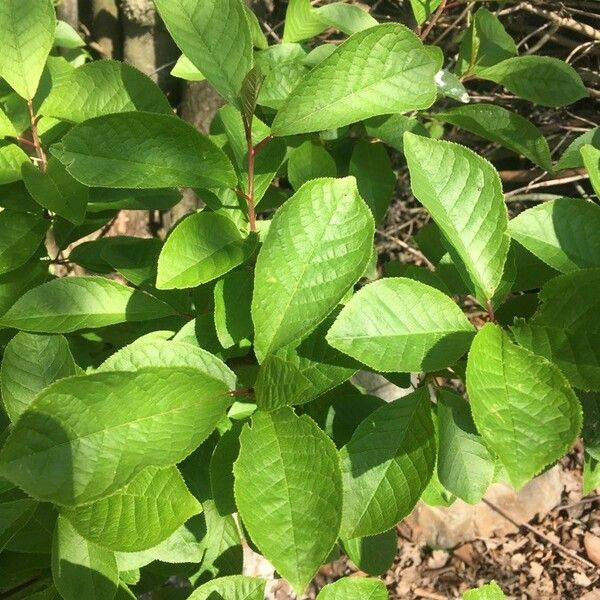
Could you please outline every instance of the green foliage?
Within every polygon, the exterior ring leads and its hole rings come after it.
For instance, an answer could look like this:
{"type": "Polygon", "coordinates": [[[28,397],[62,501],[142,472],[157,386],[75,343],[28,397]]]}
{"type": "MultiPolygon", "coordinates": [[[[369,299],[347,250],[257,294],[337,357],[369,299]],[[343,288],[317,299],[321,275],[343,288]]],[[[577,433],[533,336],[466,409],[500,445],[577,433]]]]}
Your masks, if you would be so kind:
{"type": "MultiPolygon", "coordinates": [[[[574,67],[553,57],[523,54],[496,14],[472,2],[466,29],[454,31],[460,47],[456,61],[427,40],[440,0],[410,0],[416,33],[401,23],[377,24],[375,13],[353,3],[289,0],[280,43],[241,0],[154,0],[181,54],[171,73],[213,86],[224,100],[206,136],[179,118],[161,88],[135,68],[114,60],[90,61],[84,39],[56,17],[52,0],[0,1],[0,349],[0,596],[57,600],[188,597],[192,600],[261,600],[266,581],[242,575],[242,541],[265,556],[301,596],[321,566],[342,551],[366,574],[380,577],[393,563],[397,545],[396,525],[420,502],[446,507],[456,499],[477,504],[501,469],[517,489],[565,454],[581,433],[584,442],[583,489],[587,493],[600,483],[600,247],[599,243],[600,145],[598,127],[570,140],[555,166],[544,132],[515,111],[530,103],[564,107],[589,95],[574,67]],[[579,168],[578,198],[557,197],[508,212],[499,174],[524,159],[545,171],[579,168]],[[111,224],[121,210],[167,212],[181,200],[185,188],[193,188],[205,205],[163,233],[110,236],[111,224]],[[416,223],[430,219],[407,248],[383,224],[399,181],[409,184],[422,207],[416,223]],[[390,402],[364,393],[354,375],[363,369],[380,374],[411,392],[390,402]],[[421,267],[393,259],[382,266],[374,247],[376,225],[382,238],[419,258],[421,267]],[[491,162],[466,147],[445,140],[456,128],[492,144],[491,162]],[[477,100],[500,86],[521,99],[511,107],[477,100]]],[[[323,587],[318,600],[386,600],[383,581],[352,576],[323,587]]],[[[465,598],[503,598],[496,583],[465,593],[465,598]]],[[[399,231],[414,224],[393,221],[399,231]]]]}

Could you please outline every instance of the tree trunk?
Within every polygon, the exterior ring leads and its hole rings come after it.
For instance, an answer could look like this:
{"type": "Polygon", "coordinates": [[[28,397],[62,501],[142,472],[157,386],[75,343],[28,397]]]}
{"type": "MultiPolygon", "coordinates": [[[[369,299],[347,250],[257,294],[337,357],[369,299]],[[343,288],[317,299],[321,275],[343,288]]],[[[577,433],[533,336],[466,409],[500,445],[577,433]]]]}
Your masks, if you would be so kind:
{"type": "Polygon", "coordinates": [[[107,58],[122,59],[122,29],[118,7],[117,0],[91,0],[91,5],[89,0],[80,0],[80,13],[81,17],[87,25],[96,44],[95,48],[103,58],[107,58]]]}
{"type": "Polygon", "coordinates": [[[77,30],[79,22],[78,0],[61,0],[60,4],[57,7],[57,13],[58,19],[66,22],[70,25],[77,30]]]}

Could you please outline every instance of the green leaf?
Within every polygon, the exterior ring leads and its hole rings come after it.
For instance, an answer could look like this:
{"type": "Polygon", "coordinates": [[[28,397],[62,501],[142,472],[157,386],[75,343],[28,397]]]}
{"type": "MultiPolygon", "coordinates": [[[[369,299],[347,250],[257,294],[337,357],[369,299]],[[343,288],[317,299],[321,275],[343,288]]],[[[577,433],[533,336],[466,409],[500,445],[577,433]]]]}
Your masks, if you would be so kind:
{"type": "Polygon", "coordinates": [[[307,73],[308,69],[305,63],[307,52],[299,43],[283,43],[271,46],[256,54],[256,61],[261,67],[266,76],[259,95],[258,103],[263,106],[278,110],[307,73]]]}
{"type": "Polygon", "coordinates": [[[188,490],[179,472],[175,466],[165,468],[149,467],[141,471],[125,486],[112,495],[87,505],[61,511],[62,516],[67,518],[78,533],[88,540],[113,551],[132,552],[143,550],[155,546],[170,536],[191,517],[201,511],[201,505],[188,490]]]}
{"type": "Polygon", "coordinates": [[[470,412],[469,405],[459,396],[447,390],[441,390],[438,394],[439,444],[437,470],[439,480],[445,489],[469,504],[478,504],[493,480],[495,467],[494,460],[476,430],[470,412]]]}
{"type": "Polygon", "coordinates": [[[17,137],[18,133],[15,127],[9,118],[6,114],[5,111],[0,108],[0,137],[17,137]]]}
{"type": "Polygon", "coordinates": [[[478,588],[466,591],[463,596],[463,600],[505,600],[506,597],[499,586],[493,581],[491,583],[478,588]]]}
{"type": "Polygon", "coordinates": [[[528,55],[510,58],[490,67],[478,70],[476,75],[480,78],[498,83],[517,96],[543,106],[554,107],[559,107],[571,104],[582,98],[588,97],[589,93],[577,72],[567,63],[553,57],[528,55]]]}
{"type": "Polygon", "coordinates": [[[411,512],[430,479],[435,466],[436,444],[428,388],[420,388],[411,394],[381,407],[370,415],[359,425],[348,444],[340,450],[340,455],[344,493],[342,532],[344,539],[378,534],[388,530],[411,512]]]}
{"type": "Polygon", "coordinates": [[[202,211],[189,216],[180,222],[171,233],[163,246],[158,262],[157,289],[183,289],[195,287],[215,279],[235,268],[251,256],[256,247],[257,241],[254,235],[244,238],[236,225],[228,218],[219,214],[207,211],[202,211]]]}
{"type": "Polygon", "coordinates": [[[141,112],[108,115],[91,119],[75,126],[63,138],[58,157],[73,177],[85,185],[90,186],[114,188],[140,188],[151,189],[169,187],[235,187],[237,180],[232,166],[226,156],[211,140],[177,117],[141,112]]]}
{"type": "Polygon", "coordinates": [[[425,47],[417,36],[407,28],[398,24],[383,24],[354,34],[316,67],[301,81],[279,111],[272,125],[273,135],[281,136],[336,128],[377,115],[427,108],[434,102],[437,93],[434,76],[441,66],[441,52],[436,47],[425,47]]]}
{"type": "Polygon", "coordinates": [[[464,264],[464,280],[475,290],[477,299],[484,307],[494,296],[501,282],[510,241],[506,232],[508,219],[500,179],[496,170],[489,162],[465,147],[450,142],[427,139],[407,132],[405,136],[405,152],[411,176],[411,185],[414,195],[428,210],[452,248],[451,255],[454,260],[455,254],[464,264]]]}
{"type": "MultiPolygon", "coordinates": [[[[215,119],[215,123],[221,124],[229,142],[223,149],[232,156],[240,183],[240,187],[244,192],[248,192],[248,147],[241,113],[233,107],[228,105],[220,109],[215,119]]],[[[287,148],[284,140],[272,140],[258,152],[255,158],[254,194],[255,204],[258,204],[271,185],[272,182],[285,158],[287,148]]],[[[255,116],[252,120],[252,139],[254,146],[270,135],[270,128],[255,116]]]]}
{"type": "Polygon", "coordinates": [[[302,404],[307,401],[304,394],[311,384],[294,363],[290,363],[275,355],[268,355],[260,366],[255,386],[256,402],[259,408],[266,411],[273,411],[285,406],[290,406],[296,404],[302,404]]]}
{"type": "Polygon", "coordinates": [[[418,25],[421,25],[437,10],[442,0],[410,0],[411,7],[416,21],[418,25]]]}
{"type": "Polygon", "coordinates": [[[390,159],[384,145],[380,143],[369,143],[362,140],[355,145],[350,161],[349,174],[356,178],[360,195],[362,196],[373,214],[376,224],[382,223],[390,205],[396,186],[396,176],[392,168],[390,159]]]}
{"type": "Polygon", "coordinates": [[[77,369],[67,341],[63,336],[45,336],[19,332],[7,345],[4,352],[0,374],[1,394],[5,410],[13,423],[30,406],[36,395],[56,380],[76,374],[77,369]]]}
{"type": "Polygon", "coordinates": [[[467,387],[474,421],[485,443],[499,458],[506,470],[514,487],[518,489],[545,467],[563,456],[574,442],[581,428],[582,420],[581,407],[567,381],[556,366],[544,358],[512,343],[502,329],[492,324],[486,324],[476,336],[470,351],[467,368],[467,387]]]}
{"type": "Polygon", "coordinates": [[[589,144],[596,148],[600,148],[600,127],[596,127],[575,138],[563,153],[555,167],[556,171],[567,169],[572,169],[584,167],[583,159],[581,155],[580,150],[584,145],[589,144]]]}
{"type": "Polygon", "coordinates": [[[334,159],[323,146],[310,140],[308,140],[290,151],[288,159],[288,178],[294,190],[298,190],[303,185],[310,180],[322,177],[337,177],[337,168],[334,159]]]}
{"type": "Polygon", "coordinates": [[[579,398],[581,402],[583,410],[583,429],[582,434],[585,450],[588,454],[597,460],[600,459],[600,394],[592,392],[584,392],[579,394],[579,398]]]}
{"type": "Polygon", "coordinates": [[[478,73],[483,69],[515,56],[519,53],[513,38],[508,34],[499,18],[487,9],[481,7],[475,14],[472,22],[465,34],[460,46],[457,67],[459,74],[478,73]]]}
{"type": "Polygon", "coordinates": [[[253,281],[254,277],[252,271],[242,269],[228,273],[216,283],[214,290],[215,316],[216,332],[220,343],[225,349],[237,345],[248,346],[253,338],[254,333],[251,315],[251,302],[253,290],[253,281]]]}
{"type": "Polygon", "coordinates": [[[38,168],[26,162],[22,167],[22,175],[27,190],[39,205],[55,213],[76,225],[83,223],[89,198],[89,189],[77,181],[68,173],[63,165],[56,158],[51,157],[48,162],[44,173],[38,168]]]}
{"type": "Polygon", "coordinates": [[[61,48],[74,49],[85,47],[85,42],[71,25],[64,21],[58,19],[56,26],[54,41],[54,45],[61,48]]]}
{"type": "Polygon", "coordinates": [[[168,30],[181,50],[202,73],[221,95],[234,104],[238,104],[242,81],[252,66],[252,40],[250,28],[243,3],[239,0],[204,0],[200,4],[195,0],[153,0],[168,30]]]}
{"type": "Polygon", "coordinates": [[[587,453],[584,453],[583,477],[582,494],[585,496],[589,494],[600,486],[600,462],[595,459],[587,453]]]}
{"type": "Polygon", "coordinates": [[[3,41],[3,50],[0,54],[0,75],[19,95],[27,100],[33,99],[37,90],[49,53],[53,45],[56,22],[56,18],[53,4],[51,0],[4,0],[0,5],[0,36],[3,41]]]}
{"type": "Polygon", "coordinates": [[[422,123],[413,117],[409,117],[401,114],[387,115],[374,117],[364,121],[364,126],[366,131],[369,136],[380,140],[400,152],[404,152],[404,142],[403,137],[405,132],[409,131],[422,136],[429,137],[429,133],[422,123]]]}
{"type": "Polygon", "coordinates": [[[2,210],[0,214],[0,230],[2,234],[0,238],[0,275],[14,270],[26,263],[36,252],[43,240],[49,225],[48,221],[32,214],[2,210]]]}
{"type": "Polygon", "coordinates": [[[407,372],[434,371],[450,366],[460,358],[468,349],[474,334],[474,329],[459,307],[447,296],[438,290],[420,282],[404,278],[385,278],[370,284],[356,293],[344,307],[327,335],[327,341],[335,348],[349,355],[377,371],[407,372]]]}
{"type": "Polygon", "coordinates": [[[388,600],[389,597],[385,585],[382,580],[356,577],[345,577],[333,583],[324,586],[317,596],[317,600],[388,600]]]}
{"type": "Polygon", "coordinates": [[[21,170],[24,165],[30,163],[30,160],[20,147],[8,141],[0,141],[0,185],[11,183],[22,179],[21,170]]]}
{"type": "Polygon", "coordinates": [[[241,95],[241,103],[242,113],[246,122],[251,123],[253,119],[257,104],[259,94],[265,77],[259,65],[255,65],[248,73],[244,79],[242,84],[241,95]]]}
{"type": "Polygon", "coordinates": [[[580,199],[561,198],[542,203],[523,212],[509,222],[508,231],[510,235],[532,253],[547,264],[564,273],[592,267],[600,267],[600,241],[595,234],[600,228],[600,207],[594,203],[580,199]]]}
{"type": "Polygon", "coordinates": [[[250,29],[251,36],[254,47],[261,50],[265,49],[270,45],[262,28],[257,16],[249,6],[244,4],[244,7],[250,29]]]}
{"type": "Polygon", "coordinates": [[[55,85],[40,107],[40,115],[78,123],[90,119],[114,113],[141,111],[171,115],[173,111],[166,97],[157,85],[146,75],[137,69],[125,63],[111,60],[101,60],[88,63],[70,72],[55,85]]]}
{"type": "Polygon", "coordinates": [[[0,276],[0,315],[2,315],[28,290],[44,282],[49,277],[48,268],[42,261],[34,257],[33,259],[17,269],[4,274],[0,276]]]}
{"type": "Polygon", "coordinates": [[[553,278],[544,285],[539,295],[540,305],[538,311],[528,323],[518,322],[512,330],[519,343],[536,353],[549,359],[559,367],[573,386],[586,390],[600,390],[600,334],[599,301],[594,289],[600,282],[600,268],[576,271],[553,278]]]}
{"type": "Polygon", "coordinates": [[[52,571],[54,583],[61,596],[65,600],[79,600],[83,598],[91,600],[111,600],[116,594],[119,578],[119,574],[114,553],[91,542],[80,536],[65,518],[59,517],[57,523],[54,538],[52,558],[52,571]]]}
{"type": "Polygon", "coordinates": [[[38,504],[32,499],[21,499],[8,502],[4,502],[0,504],[0,551],[2,551],[10,541],[27,523],[32,517],[38,504]]]}
{"type": "Polygon", "coordinates": [[[339,2],[334,3],[321,6],[314,11],[315,16],[322,20],[326,25],[339,30],[348,35],[351,35],[374,26],[378,25],[378,21],[368,13],[369,12],[356,5],[339,2]]]}
{"type": "Polygon", "coordinates": [[[252,427],[245,426],[241,436],[241,452],[234,466],[235,492],[239,513],[252,539],[267,559],[271,561],[279,573],[301,594],[331,551],[339,534],[342,493],[338,458],[334,445],[312,420],[306,416],[298,417],[289,409],[282,409],[274,413],[257,412],[253,417],[252,427]]]}
{"type": "Polygon", "coordinates": [[[58,513],[54,506],[48,503],[36,503],[36,507],[34,513],[24,526],[19,531],[19,535],[13,537],[6,547],[6,550],[19,553],[50,555],[52,550],[52,541],[58,513]]]}
{"type": "Polygon", "coordinates": [[[182,54],[177,61],[171,71],[171,76],[191,81],[205,81],[206,77],[202,74],[186,56],[182,54]]]}
{"type": "Polygon", "coordinates": [[[125,485],[142,469],[149,466],[165,467],[179,462],[201,443],[214,429],[232,400],[224,383],[190,368],[162,367],[142,369],[136,372],[115,372],[71,377],[57,382],[44,390],[21,416],[0,452],[0,475],[26,490],[33,497],[69,506],[91,502],[109,495],[125,485]]]}
{"type": "Polygon", "coordinates": [[[234,488],[233,465],[238,458],[240,447],[240,435],[242,428],[242,422],[234,422],[230,430],[226,431],[221,437],[215,447],[210,460],[210,486],[215,505],[220,515],[225,516],[237,512],[234,494],[234,488]]]}
{"type": "Polygon", "coordinates": [[[396,555],[398,540],[398,536],[395,528],[394,528],[380,534],[373,536],[352,539],[343,541],[344,548],[348,556],[358,569],[370,575],[376,576],[385,574],[392,566],[396,555]]]}
{"type": "Polygon", "coordinates": [[[493,104],[482,103],[452,108],[444,112],[437,113],[436,117],[479,136],[497,143],[506,148],[526,157],[546,171],[552,172],[552,164],[548,144],[538,128],[534,126],[531,122],[518,114],[493,104]]]}
{"type": "Polygon", "coordinates": [[[323,21],[316,13],[315,9],[311,5],[310,0],[289,0],[286,12],[283,39],[283,43],[298,42],[315,37],[324,31],[327,26],[323,21]]]}
{"type": "Polygon", "coordinates": [[[307,183],[276,212],[257,259],[252,314],[255,330],[255,350],[260,360],[283,346],[306,337],[334,308],[361,276],[371,256],[374,225],[369,209],[359,195],[354,178],[338,179],[318,179],[307,183]],[[315,295],[316,285],[320,292],[315,295]]]}
{"type": "Polygon", "coordinates": [[[600,150],[588,144],[582,146],[580,150],[584,165],[588,173],[590,181],[596,195],[600,198],[600,150]]]}
{"type": "Polygon", "coordinates": [[[263,600],[266,581],[262,578],[237,575],[218,578],[203,585],[198,588],[189,596],[188,600],[263,600]]]}
{"type": "Polygon", "coordinates": [[[147,294],[122,285],[114,281],[98,277],[70,277],[49,281],[27,292],[14,304],[0,320],[0,326],[42,333],[66,333],[83,329],[104,327],[119,323],[151,320],[173,315],[174,311],[171,307],[147,294]]]}
{"type": "Polygon", "coordinates": [[[310,387],[303,391],[303,399],[307,402],[336,387],[352,377],[358,369],[360,365],[328,344],[325,337],[333,321],[333,317],[329,317],[322,323],[305,339],[299,344],[286,346],[277,351],[276,356],[280,357],[289,365],[293,365],[310,383],[310,387]]]}

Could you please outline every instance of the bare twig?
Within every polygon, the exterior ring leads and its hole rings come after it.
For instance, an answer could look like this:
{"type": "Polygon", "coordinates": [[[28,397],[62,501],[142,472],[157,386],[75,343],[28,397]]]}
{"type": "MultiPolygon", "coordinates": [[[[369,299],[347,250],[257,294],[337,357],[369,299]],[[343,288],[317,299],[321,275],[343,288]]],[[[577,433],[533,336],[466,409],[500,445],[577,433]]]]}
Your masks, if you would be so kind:
{"type": "Polygon", "coordinates": [[[420,35],[421,40],[425,40],[443,13],[447,4],[447,0],[442,0],[438,8],[434,14],[431,18],[428,24],[425,28],[420,35]]]}
{"type": "Polygon", "coordinates": [[[528,3],[522,3],[521,8],[525,11],[553,22],[559,27],[563,27],[584,35],[592,39],[600,41],[600,31],[594,27],[583,22],[567,17],[562,17],[553,12],[533,6],[528,3]]]}
{"type": "Polygon", "coordinates": [[[377,233],[383,237],[391,241],[399,246],[409,253],[416,257],[425,264],[427,268],[431,271],[435,271],[435,265],[423,254],[402,240],[390,235],[383,231],[378,230],[377,233]]]}
{"type": "Polygon", "coordinates": [[[33,107],[33,102],[30,98],[27,103],[30,119],[33,143],[40,166],[40,171],[45,174],[47,163],[47,158],[40,139],[37,126],[37,119],[33,107]]]}
{"type": "Polygon", "coordinates": [[[482,501],[501,516],[518,528],[523,527],[535,535],[535,536],[549,544],[562,554],[584,565],[589,568],[596,569],[594,564],[567,548],[561,544],[554,541],[550,538],[527,523],[518,521],[502,509],[496,505],[484,498],[483,497],[482,501]]]}

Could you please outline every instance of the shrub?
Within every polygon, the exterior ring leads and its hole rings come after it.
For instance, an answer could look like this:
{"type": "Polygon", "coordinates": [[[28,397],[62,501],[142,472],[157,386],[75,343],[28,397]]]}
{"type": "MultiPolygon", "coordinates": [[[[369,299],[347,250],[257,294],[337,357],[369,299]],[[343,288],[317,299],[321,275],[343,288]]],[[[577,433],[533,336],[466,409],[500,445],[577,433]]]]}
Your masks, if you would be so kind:
{"type": "MultiPolygon", "coordinates": [[[[170,33],[184,54],[173,72],[194,79],[205,77],[226,100],[208,137],[176,117],[159,87],[133,67],[109,60],[73,65],[53,50],[69,31],[57,26],[52,0],[3,0],[0,10],[2,96],[0,162],[0,326],[4,349],[0,376],[5,426],[0,454],[0,590],[6,598],[28,589],[30,598],[112,599],[152,590],[173,576],[195,588],[190,598],[261,599],[265,581],[240,575],[242,536],[301,594],[322,564],[341,551],[373,577],[387,570],[396,550],[395,526],[422,498],[428,503],[478,502],[492,481],[509,481],[517,489],[569,451],[584,425],[586,489],[598,485],[599,341],[600,209],[591,199],[559,198],[532,207],[510,220],[496,167],[468,148],[439,138],[439,122],[458,127],[522,156],[545,171],[586,167],[596,194],[600,193],[598,136],[592,131],[573,143],[555,165],[541,131],[523,117],[497,104],[455,102],[469,100],[468,86],[488,81],[541,106],[565,106],[588,95],[576,71],[556,58],[517,54],[515,43],[492,13],[480,7],[466,31],[454,69],[446,71],[441,49],[424,42],[437,15],[414,1],[421,37],[399,23],[380,24],[356,6],[336,2],[315,9],[307,0],[290,0],[282,44],[270,45],[241,0],[154,0],[170,33]],[[388,147],[406,160],[413,193],[432,218],[418,238],[428,268],[395,264],[382,279],[375,276],[374,232],[389,207],[396,181],[388,147]],[[104,235],[120,209],[169,210],[185,186],[197,190],[207,207],[180,220],[164,240],[104,235]],[[387,404],[348,383],[361,368],[380,374],[415,390],[387,404]],[[330,26],[349,36],[342,44],[303,45],[330,26]],[[61,277],[76,265],[96,275],[61,277]],[[95,239],[72,245],[100,229],[95,239]]],[[[324,587],[318,598],[387,598],[384,584],[375,578],[349,578],[324,587]]],[[[476,594],[503,595],[494,583],[476,594]]]]}

